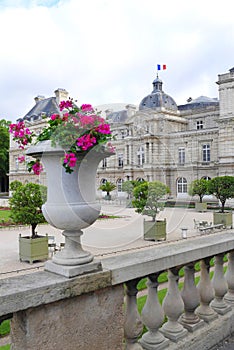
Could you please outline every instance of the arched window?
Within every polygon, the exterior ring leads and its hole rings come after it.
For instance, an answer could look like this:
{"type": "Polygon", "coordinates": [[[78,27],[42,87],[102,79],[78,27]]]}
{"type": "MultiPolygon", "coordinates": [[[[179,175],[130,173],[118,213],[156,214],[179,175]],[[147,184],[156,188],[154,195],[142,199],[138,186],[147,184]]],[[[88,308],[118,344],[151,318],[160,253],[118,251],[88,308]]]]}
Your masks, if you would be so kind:
{"type": "Polygon", "coordinates": [[[177,193],[187,193],[187,180],[183,177],[182,177],[178,179],[177,182],[177,193]]]}
{"type": "Polygon", "coordinates": [[[139,182],[143,182],[146,181],[142,178],[137,178],[136,180],[139,182]]]}
{"type": "Polygon", "coordinates": [[[107,181],[107,179],[103,178],[102,178],[100,182],[100,185],[102,185],[106,183],[107,181]]]}
{"type": "Polygon", "coordinates": [[[122,187],[124,180],[120,178],[117,180],[117,192],[122,192],[122,187]]]}
{"type": "Polygon", "coordinates": [[[200,179],[210,180],[212,179],[208,176],[204,176],[200,179]]]}

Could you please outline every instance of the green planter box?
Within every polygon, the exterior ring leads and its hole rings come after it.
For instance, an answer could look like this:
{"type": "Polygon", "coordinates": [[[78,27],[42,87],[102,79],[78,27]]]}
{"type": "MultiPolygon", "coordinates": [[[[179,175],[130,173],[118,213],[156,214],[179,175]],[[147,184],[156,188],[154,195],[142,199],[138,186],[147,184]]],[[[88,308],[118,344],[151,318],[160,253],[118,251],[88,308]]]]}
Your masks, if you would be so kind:
{"type": "Polygon", "coordinates": [[[23,237],[19,234],[19,257],[20,261],[27,261],[31,264],[35,261],[39,261],[48,259],[48,236],[40,236],[36,238],[32,239],[31,237],[23,237]]]}
{"type": "Polygon", "coordinates": [[[162,240],[166,240],[166,219],[165,219],[162,221],[158,220],[154,222],[144,220],[144,239],[147,240],[155,240],[153,241],[162,240]]]}
{"type": "Polygon", "coordinates": [[[233,224],[232,217],[232,212],[223,212],[225,213],[217,212],[213,212],[213,223],[214,225],[218,224],[222,224],[226,227],[231,227],[231,229],[233,224]]]}
{"type": "Polygon", "coordinates": [[[195,210],[199,212],[203,212],[207,211],[207,203],[205,202],[199,203],[201,202],[196,202],[195,205],[195,210]]]}

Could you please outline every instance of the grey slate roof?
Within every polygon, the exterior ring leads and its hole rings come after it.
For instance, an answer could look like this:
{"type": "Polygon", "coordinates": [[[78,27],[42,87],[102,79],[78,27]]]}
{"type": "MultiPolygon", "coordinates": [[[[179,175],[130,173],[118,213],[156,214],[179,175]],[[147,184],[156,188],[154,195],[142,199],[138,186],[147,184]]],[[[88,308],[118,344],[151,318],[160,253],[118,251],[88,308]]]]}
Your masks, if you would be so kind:
{"type": "Polygon", "coordinates": [[[122,111],[113,112],[108,115],[107,119],[109,123],[121,123],[125,122],[128,116],[127,114],[127,110],[120,110],[122,111]]]}
{"type": "Polygon", "coordinates": [[[210,106],[219,106],[219,102],[217,98],[212,98],[205,96],[201,96],[195,99],[191,99],[187,104],[177,106],[179,107],[177,108],[181,111],[192,109],[204,108],[210,106]]]}
{"type": "Polygon", "coordinates": [[[35,121],[41,119],[43,114],[44,116],[49,116],[55,113],[59,113],[60,112],[59,107],[56,101],[56,97],[49,97],[51,98],[46,98],[41,100],[37,102],[31,110],[22,118],[21,118],[17,120],[22,120],[35,121]]]}

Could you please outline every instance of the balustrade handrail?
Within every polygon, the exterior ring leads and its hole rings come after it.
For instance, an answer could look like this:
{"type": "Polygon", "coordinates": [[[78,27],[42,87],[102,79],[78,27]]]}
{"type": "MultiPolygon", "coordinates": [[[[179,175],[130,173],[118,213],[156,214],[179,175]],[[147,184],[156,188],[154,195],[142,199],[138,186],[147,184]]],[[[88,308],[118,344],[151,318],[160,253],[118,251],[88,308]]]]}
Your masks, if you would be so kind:
{"type": "Polygon", "coordinates": [[[113,285],[124,283],[128,281],[179,266],[183,266],[189,263],[234,250],[234,238],[232,232],[224,232],[201,237],[196,237],[181,241],[160,243],[157,245],[149,248],[130,252],[102,259],[103,271],[96,273],[76,277],[70,280],[62,276],[43,271],[21,276],[12,277],[0,280],[0,316],[44,304],[48,304],[52,302],[83,294],[113,285]]]}

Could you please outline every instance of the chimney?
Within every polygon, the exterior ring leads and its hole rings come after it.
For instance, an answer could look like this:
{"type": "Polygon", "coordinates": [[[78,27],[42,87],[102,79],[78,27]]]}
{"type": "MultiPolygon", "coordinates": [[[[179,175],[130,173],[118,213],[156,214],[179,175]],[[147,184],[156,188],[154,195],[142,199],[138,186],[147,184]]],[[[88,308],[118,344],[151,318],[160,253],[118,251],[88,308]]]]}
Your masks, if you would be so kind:
{"type": "Polygon", "coordinates": [[[136,113],[136,106],[131,104],[129,104],[124,107],[127,109],[127,113],[128,117],[130,117],[136,113]]]}
{"type": "Polygon", "coordinates": [[[59,106],[60,102],[68,99],[68,95],[69,95],[67,91],[65,89],[59,88],[58,89],[54,91],[56,97],[56,101],[59,106]]]}
{"type": "Polygon", "coordinates": [[[45,96],[39,95],[34,98],[36,104],[40,101],[45,99],[45,96]]]}

